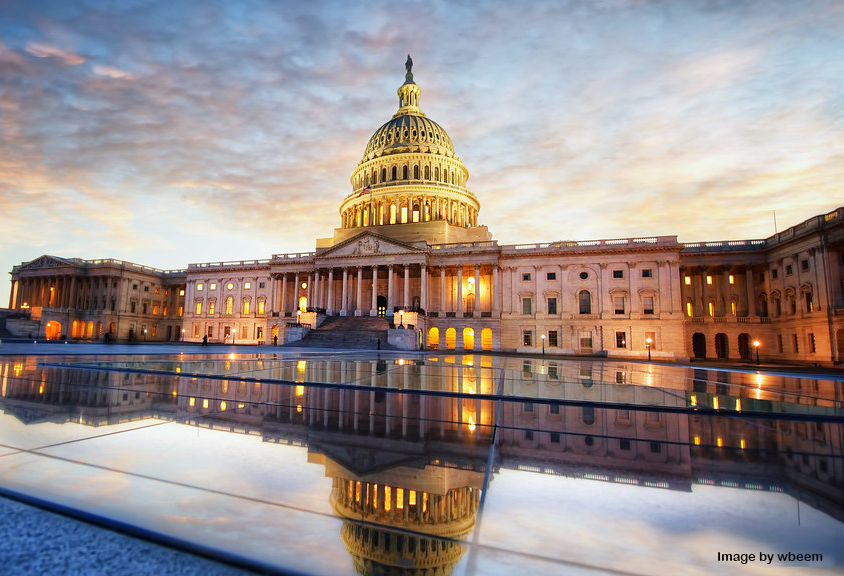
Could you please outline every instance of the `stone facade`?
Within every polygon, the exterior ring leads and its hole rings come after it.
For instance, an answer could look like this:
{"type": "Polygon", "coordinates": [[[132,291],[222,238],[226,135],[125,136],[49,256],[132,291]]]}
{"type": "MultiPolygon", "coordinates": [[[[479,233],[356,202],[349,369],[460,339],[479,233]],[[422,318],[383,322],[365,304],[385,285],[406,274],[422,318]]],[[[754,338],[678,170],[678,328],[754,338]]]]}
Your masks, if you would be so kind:
{"type": "Polygon", "coordinates": [[[86,261],[45,256],[13,268],[10,308],[26,316],[10,324],[23,337],[95,339],[110,335],[118,339],[177,340],[256,344],[287,341],[285,329],[320,323],[326,316],[384,316],[415,332],[417,337],[400,339],[421,348],[443,350],[497,350],[683,361],[691,357],[754,360],[756,354],[767,361],[796,361],[829,366],[844,361],[844,208],[820,215],[763,240],[682,244],[673,236],[500,246],[477,220],[481,202],[466,186],[469,175],[444,129],[420,112],[420,90],[410,73],[398,91],[400,110],[374,133],[350,179],[351,193],[340,202],[340,225],[331,238],[317,239],[314,252],[274,255],[267,260],[190,264],[186,270],[165,271],[112,260],[86,261]]]}

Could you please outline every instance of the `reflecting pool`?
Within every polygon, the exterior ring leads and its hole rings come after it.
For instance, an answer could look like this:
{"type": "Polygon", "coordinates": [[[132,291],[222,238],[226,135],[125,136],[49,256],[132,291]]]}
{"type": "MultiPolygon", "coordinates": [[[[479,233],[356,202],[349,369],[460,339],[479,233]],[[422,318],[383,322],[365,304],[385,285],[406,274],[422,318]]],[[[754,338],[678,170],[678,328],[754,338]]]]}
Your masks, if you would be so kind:
{"type": "Polygon", "coordinates": [[[0,357],[0,488],[144,530],[263,570],[318,574],[528,574],[783,573],[800,566],[841,574],[844,561],[844,411],[841,378],[744,370],[725,370],[621,362],[472,355],[314,354],[0,357]],[[759,557],[774,554],[770,565],[759,557]]]}

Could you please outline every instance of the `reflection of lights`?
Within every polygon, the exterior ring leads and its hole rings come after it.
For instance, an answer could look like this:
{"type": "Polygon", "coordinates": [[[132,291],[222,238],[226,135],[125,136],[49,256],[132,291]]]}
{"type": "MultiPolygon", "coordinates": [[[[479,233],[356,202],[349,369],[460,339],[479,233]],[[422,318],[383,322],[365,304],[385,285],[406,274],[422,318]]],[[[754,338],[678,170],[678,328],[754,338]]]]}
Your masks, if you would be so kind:
{"type": "Polygon", "coordinates": [[[194,408],[196,400],[194,397],[190,397],[192,398],[189,398],[189,406],[194,408]]]}
{"type": "Polygon", "coordinates": [[[720,409],[719,408],[719,402],[718,397],[713,397],[713,408],[716,410],[720,409]]]}
{"type": "Polygon", "coordinates": [[[240,409],[244,408],[245,404],[243,403],[238,403],[237,408],[240,409]]]}
{"type": "Polygon", "coordinates": [[[298,396],[303,396],[304,394],[304,386],[302,385],[297,385],[295,388],[295,395],[298,396]]]}
{"type": "Polygon", "coordinates": [[[178,365],[175,369],[176,373],[181,373],[181,367],[179,366],[178,365]]]}
{"type": "Polygon", "coordinates": [[[401,358],[397,360],[397,364],[400,366],[403,366],[405,364],[405,360],[402,358],[401,358]]]}
{"type": "Polygon", "coordinates": [[[763,382],[763,378],[761,374],[757,372],[756,377],[756,383],[758,388],[760,388],[761,387],[763,382]]]}
{"type": "Polygon", "coordinates": [[[206,398],[207,399],[203,399],[202,406],[203,409],[207,409],[209,406],[209,400],[206,398]]]}
{"type": "Polygon", "coordinates": [[[475,431],[476,427],[475,421],[473,417],[470,416],[468,420],[469,423],[468,426],[469,431],[475,431]]]}
{"type": "Polygon", "coordinates": [[[701,441],[700,436],[695,436],[694,439],[694,444],[699,446],[701,441]]]}
{"type": "Polygon", "coordinates": [[[232,360],[236,359],[235,358],[235,354],[231,353],[233,354],[230,354],[229,358],[232,360]]]}
{"type": "Polygon", "coordinates": [[[298,404],[296,407],[296,409],[297,413],[301,413],[303,410],[303,408],[301,404],[298,404]]]}
{"type": "Polygon", "coordinates": [[[698,406],[697,405],[697,400],[696,395],[691,395],[690,399],[690,403],[692,407],[698,406]]]}
{"type": "Polygon", "coordinates": [[[21,363],[15,363],[14,366],[13,371],[14,369],[15,376],[20,376],[21,373],[23,368],[23,364],[21,363]]]}
{"type": "Polygon", "coordinates": [[[744,438],[743,437],[740,441],[740,447],[741,449],[745,449],[746,447],[746,442],[744,438]]]}
{"type": "Polygon", "coordinates": [[[297,363],[297,371],[302,372],[304,372],[306,368],[306,364],[307,364],[306,360],[299,360],[297,363]]]}
{"type": "Polygon", "coordinates": [[[177,390],[174,388],[172,392],[172,396],[176,397],[177,395],[177,390]]]}
{"type": "Polygon", "coordinates": [[[736,411],[741,411],[741,400],[742,399],[738,398],[736,400],[736,411]]]}
{"type": "Polygon", "coordinates": [[[39,394],[43,394],[44,392],[44,384],[42,383],[39,388],[39,394]]]}
{"type": "Polygon", "coordinates": [[[716,443],[719,448],[722,447],[723,447],[723,440],[721,436],[717,437],[716,443]]]}
{"type": "Polygon", "coordinates": [[[226,411],[227,407],[227,402],[225,401],[221,401],[220,404],[220,410],[222,411],[226,411]]]}

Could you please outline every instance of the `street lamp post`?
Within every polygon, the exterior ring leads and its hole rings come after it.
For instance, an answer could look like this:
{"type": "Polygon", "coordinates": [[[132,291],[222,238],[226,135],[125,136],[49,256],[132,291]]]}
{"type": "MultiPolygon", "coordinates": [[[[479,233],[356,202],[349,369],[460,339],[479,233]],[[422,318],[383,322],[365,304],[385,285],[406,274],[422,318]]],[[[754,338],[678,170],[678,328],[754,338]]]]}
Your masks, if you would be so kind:
{"type": "Polygon", "coordinates": [[[648,352],[648,360],[650,363],[651,359],[651,346],[652,340],[649,336],[647,339],[646,337],[646,344],[648,352]]]}
{"type": "Polygon", "coordinates": [[[300,321],[301,315],[301,309],[297,310],[297,326],[301,327],[301,319],[300,321]]]}
{"type": "Polygon", "coordinates": [[[756,362],[758,366],[760,364],[759,355],[759,350],[760,342],[757,338],[757,340],[754,340],[753,345],[755,349],[756,353],[756,362]]]}
{"type": "Polygon", "coordinates": [[[544,357],[545,353],[545,334],[543,334],[541,335],[542,347],[542,354],[544,357]]]}
{"type": "Polygon", "coordinates": [[[146,339],[147,331],[144,327],[143,332],[144,340],[146,343],[146,339]]]}
{"type": "Polygon", "coordinates": [[[182,329],[181,332],[181,341],[184,341],[185,337],[185,329],[182,329]]]}
{"type": "Polygon", "coordinates": [[[403,328],[403,316],[404,312],[403,310],[399,310],[400,322],[400,328],[403,328]]]}
{"type": "Polygon", "coordinates": [[[232,345],[234,345],[235,344],[236,334],[237,329],[236,325],[235,325],[232,330],[232,345]]]}

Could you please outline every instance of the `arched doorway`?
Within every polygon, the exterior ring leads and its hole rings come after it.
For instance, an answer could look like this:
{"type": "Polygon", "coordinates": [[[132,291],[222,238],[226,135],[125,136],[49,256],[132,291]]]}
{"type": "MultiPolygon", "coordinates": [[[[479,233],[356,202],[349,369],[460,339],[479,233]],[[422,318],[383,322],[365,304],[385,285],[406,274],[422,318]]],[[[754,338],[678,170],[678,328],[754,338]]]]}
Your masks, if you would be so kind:
{"type": "Polygon", "coordinates": [[[463,344],[465,350],[474,350],[474,329],[466,327],[463,331],[463,344]]]}
{"type": "Polygon", "coordinates": [[[493,334],[491,328],[484,328],[481,333],[481,348],[486,351],[492,350],[493,338],[493,334]]]}
{"type": "Polygon", "coordinates": [[[746,333],[742,333],[738,335],[738,340],[739,354],[741,359],[748,360],[750,359],[750,335],[746,333]]]}
{"type": "Polygon", "coordinates": [[[466,312],[470,314],[474,313],[475,303],[475,294],[471,293],[466,296],[466,312]]]}
{"type": "MultiPolygon", "coordinates": [[[[307,311],[307,305],[308,301],[307,297],[303,296],[299,298],[299,310],[303,312],[307,311]]],[[[231,312],[226,312],[229,313],[231,312]]]]}
{"type": "Polygon", "coordinates": [[[449,328],[446,330],[445,345],[447,350],[454,350],[456,347],[456,330],[453,328],[449,328]]]}
{"type": "Polygon", "coordinates": [[[439,331],[437,327],[433,327],[429,329],[428,334],[427,347],[431,350],[439,350],[439,331]]]}
{"type": "Polygon", "coordinates": [[[89,321],[87,325],[86,337],[87,339],[91,339],[93,338],[94,330],[94,325],[93,321],[89,321]]]}
{"type": "Polygon", "coordinates": [[[381,295],[377,295],[377,316],[381,318],[386,317],[387,303],[387,298],[381,295]]]}
{"type": "Polygon", "coordinates": [[[80,338],[81,336],[80,323],[79,321],[73,321],[72,324],[72,328],[71,337],[75,339],[76,338],[80,338]]]}
{"type": "Polygon", "coordinates": [[[699,332],[693,334],[692,341],[692,345],[693,353],[694,357],[702,359],[706,358],[706,339],[704,334],[699,332]]]}
{"type": "Polygon", "coordinates": [[[720,359],[725,359],[729,357],[728,346],[728,339],[726,333],[717,333],[715,337],[715,341],[716,357],[720,359]]]}
{"type": "Polygon", "coordinates": [[[61,335],[61,324],[56,321],[51,321],[46,324],[45,337],[48,340],[56,340],[60,339],[61,335]]]}

